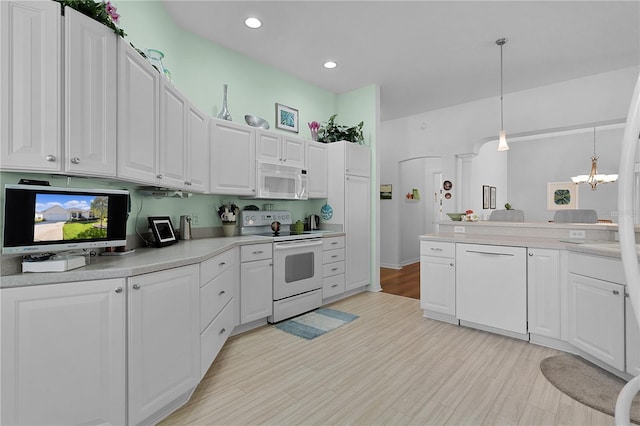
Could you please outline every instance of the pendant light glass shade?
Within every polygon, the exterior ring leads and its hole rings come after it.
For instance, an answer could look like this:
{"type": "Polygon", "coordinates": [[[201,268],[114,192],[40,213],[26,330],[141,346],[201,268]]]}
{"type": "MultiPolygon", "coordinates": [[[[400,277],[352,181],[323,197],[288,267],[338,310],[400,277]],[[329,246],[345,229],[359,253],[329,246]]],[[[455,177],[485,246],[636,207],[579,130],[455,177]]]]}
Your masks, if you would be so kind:
{"type": "Polygon", "coordinates": [[[496,40],[496,44],[500,46],[500,105],[501,125],[501,129],[499,132],[499,143],[497,151],[505,151],[510,150],[506,138],[506,133],[504,129],[503,97],[503,47],[507,40],[506,38],[501,38],[496,40]]]}
{"type": "Polygon", "coordinates": [[[594,154],[591,158],[591,170],[589,175],[580,175],[571,177],[572,181],[576,184],[585,183],[590,185],[592,190],[595,190],[598,184],[613,183],[618,179],[618,174],[613,174],[607,175],[598,173],[597,167],[597,163],[598,157],[596,156],[595,143],[595,134],[596,130],[594,126],[593,136],[594,148],[594,154]]]}

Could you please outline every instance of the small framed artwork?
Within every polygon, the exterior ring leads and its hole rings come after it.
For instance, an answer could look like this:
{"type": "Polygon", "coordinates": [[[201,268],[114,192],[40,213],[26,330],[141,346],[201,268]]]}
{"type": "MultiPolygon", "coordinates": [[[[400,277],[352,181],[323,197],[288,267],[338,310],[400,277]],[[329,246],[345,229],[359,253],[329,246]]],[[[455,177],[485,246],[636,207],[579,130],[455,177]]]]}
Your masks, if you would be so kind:
{"type": "Polygon", "coordinates": [[[381,184],[380,187],[380,199],[392,199],[392,185],[390,184],[381,184]]]}
{"type": "Polygon", "coordinates": [[[280,129],[298,133],[298,110],[292,108],[278,103],[276,103],[276,127],[280,129]]]}
{"type": "Polygon", "coordinates": [[[578,186],[572,182],[547,182],[547,210],[553,210],[578,209],[578,186]]]}
{"type": "Polygon", "coordinates": [[[447,191],[451,190],[452,188],[452,182],[448,180],[445,180],[443,183],[443,189],[447,191]]]}
{"type": "Polygon", "coordinates": [[[497,193],[496,187],[491,186],[490,189],[490,209],[496,209],[496,200],[497,196],[496,191],[497,193]]]}
{"type": "Polygon", "coordinates": [[[151,229],[154,238],[154,242],[156,247],[163,247],[177,242],[177,241],[171,221],[168,216],[164,216],[160,217],[148,217],[149,226],[151,229]]]}
{"type": "Polygon", "coordinates": [[[483,209],[489,209],[490,207],[490,186],[486,185],[482,185],[483,195],[483,209]]]}

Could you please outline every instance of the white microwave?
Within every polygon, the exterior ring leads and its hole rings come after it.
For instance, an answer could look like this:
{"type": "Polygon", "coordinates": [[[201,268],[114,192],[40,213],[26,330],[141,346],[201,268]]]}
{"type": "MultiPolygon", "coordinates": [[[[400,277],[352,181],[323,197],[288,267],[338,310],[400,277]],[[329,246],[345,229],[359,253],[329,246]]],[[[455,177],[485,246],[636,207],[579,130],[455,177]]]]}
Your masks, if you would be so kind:
{"type": "Polygon", "coordinates": [[[256,198],[267,199],[281,199],[304,200],[308,199],[306,170],[295,167],[261,162],[257,162],[257,175],[256,198]]]}

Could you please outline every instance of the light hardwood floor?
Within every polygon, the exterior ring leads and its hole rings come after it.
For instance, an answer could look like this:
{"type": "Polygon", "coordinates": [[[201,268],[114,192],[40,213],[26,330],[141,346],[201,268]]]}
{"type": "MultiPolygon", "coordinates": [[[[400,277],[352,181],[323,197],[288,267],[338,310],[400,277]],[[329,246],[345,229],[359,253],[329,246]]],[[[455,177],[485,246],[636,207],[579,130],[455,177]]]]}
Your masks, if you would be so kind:
{"type": "Polygon", "coordinates": [[[335,303],[330,307],[361,316],[355,321],[310,341],[289,334],[270,326],[265,326],[230,339],[208,372],[189,403],[164,421],[162,425],[295,425],[369,425],[380,424],[403,425],[516,425],[614,425],[613,418],[583,405],[564,395],[546,380],[540,371],[539,362],[557,351],[506,337],[426,319],[422,315],[418,300],[382,293],[366,292],[335,303]]]}

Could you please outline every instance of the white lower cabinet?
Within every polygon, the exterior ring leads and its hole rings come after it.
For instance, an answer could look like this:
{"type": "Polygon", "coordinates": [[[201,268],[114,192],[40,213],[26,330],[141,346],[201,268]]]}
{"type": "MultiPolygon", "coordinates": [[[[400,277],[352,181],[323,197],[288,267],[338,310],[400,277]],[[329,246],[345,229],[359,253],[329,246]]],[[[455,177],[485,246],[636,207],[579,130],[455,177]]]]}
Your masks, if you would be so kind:
{"type": "Polygon", "coordinates": [[[425,310],[425,315],[429,316],[429,312],[434,312],[451,316],[455,316],[456,312],[456,286],[455,247],[455,243],[425,241],[421,241],[420,246],[421,259],[420,270],[420,307],[425,310]]]}
{"type": "Polygon", "coordinates": [[[337,237],[323,238],[323,280],[322,297],[325,299],[338,295],[346,291],[346,284],[345,275],[346,267],[345,260],[346,256],[345,249],[345,237],[341,236],[337,237]]]}
{"type": "Polygon", "coordinates": [[[263,243],[265,244],[246,245],[241,247],[240,284],[240,323],[244,324],[271,316],[273,312],[272,263],[272,243],[263,243]]]}
{"type": "Polygon", "coordinates": [[[128,312],[129,319],[128,330],[128,425],[134,425],[155,423],[186,402],[199,382],[200,376],[200,327],[199,304],[199,270],[197,264],[128,278],[129,301],[128,312]]]}
{"type": "Polygon", "coordinates": [[[1,331],[2,335],[1,356],[1,408],[0,423],[6,425],[35,425],[68,424],[125,425],[125,334],[126,296],[124,279],[101,280],[1,289],[1,331]]]}
{"type": "Polygon", "coordinates": [[[625,310],[626,316],[625,320],[626,340],[626,372],[635,376],[640,375],[640,329],[631,305],[631,302],[627,296],[625,299],[625,310]]]}
{"type": "Polygon", "coordinates": [[[558,250],[529,248],[527,263],[528,299],[528,331],[537,335],[559,339],[561,338],[561,298],[560,275],[560,256],[558,250]]]}
{"type": "Polygon", "coordinates": [[[570,273],[568,283],[569,343],[578,348],[621,371],[625,369],[624,286],[594,278],[570,273]]]}

